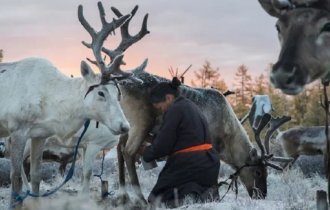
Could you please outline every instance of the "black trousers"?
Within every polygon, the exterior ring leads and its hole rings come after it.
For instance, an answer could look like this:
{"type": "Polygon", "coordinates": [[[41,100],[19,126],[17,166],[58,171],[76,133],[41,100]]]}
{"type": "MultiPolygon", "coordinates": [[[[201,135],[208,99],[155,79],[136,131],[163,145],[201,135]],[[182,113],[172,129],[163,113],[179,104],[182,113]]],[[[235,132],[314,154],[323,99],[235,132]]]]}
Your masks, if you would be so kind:
{"type": "Polygon", "coordinates": [[[217,186],[216,188],[220,166],[219,156],[216,152],[211,150],[211,151],[194,152],[185,154],[179,154],[169,157],[164,167],[159,176],[156,184],[149,195],[148,200],[151,203],[163,203],[172,205],[176,203],[180,205],[180,201],[188,195],[196,198],[196,201],[200,200],[204,202],[208,199],[218,199],[219,196],[217,186]]]}

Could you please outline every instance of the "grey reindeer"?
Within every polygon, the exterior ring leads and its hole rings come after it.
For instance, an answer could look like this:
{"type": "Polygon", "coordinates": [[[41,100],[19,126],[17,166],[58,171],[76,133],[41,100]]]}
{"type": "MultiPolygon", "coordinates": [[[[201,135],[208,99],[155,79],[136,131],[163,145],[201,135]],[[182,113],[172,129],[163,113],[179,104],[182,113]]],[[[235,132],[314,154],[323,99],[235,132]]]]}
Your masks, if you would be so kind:
{"type": "MultiPolygon", "coordinates": [[[[264,198],[267,194],[267,166],[278,168],[275,164],[271,163],[264,149],[260,155],[251,142],[245,130],[236,116],[231,106],[228,102],[223,94],[214,89],[192,88],[188,86],[182,85],[180,89],[181,94],[196,103],[206,117],[208,122],[211,135],[211,139],[214,147],[220,154],[222,160],[229,164],[233,169],[237,170],[243,167],[239,173],[240,179],[251,197],[253,197],[255,189],[258,189],[260,197],[264,198]]],[[[140,145],[148,138],[148,134],[158,122],[158,115],[148,101],[148,94],[151,88],[160,82],[169,81],[161,77],[150,74],[143,70],[133,72],[135,77],[143,81],[143,83],[129,82],[121,82],[120,87],[123,95],[123,99],[121,103],[125,115],[130,123],[131,127],[128,134],[121,137],[119,144],[117,148],[119,165],[120,186],[125,188],[125,170],[124,163],[126,163],[128,173],[136,194],[140,199],[145,200],[141,191],[136,171],[135,158],[140,145]]],[[[122,197],[122,202],[129,198],[125,192],[122,197]]]]}
{"type": "Polygon", "coordinates": [[[262,7],[269,15],[277,18],[276,27],[281,46],[281,50],[277,61],[274,65],[271,72],[270,79],[275,88],[279,88],[286,94],[295,95],[301,92],[306,84],[310,83],[320,78],[326,78],[330,70],[330,0],[259,0],[262,7]]]}

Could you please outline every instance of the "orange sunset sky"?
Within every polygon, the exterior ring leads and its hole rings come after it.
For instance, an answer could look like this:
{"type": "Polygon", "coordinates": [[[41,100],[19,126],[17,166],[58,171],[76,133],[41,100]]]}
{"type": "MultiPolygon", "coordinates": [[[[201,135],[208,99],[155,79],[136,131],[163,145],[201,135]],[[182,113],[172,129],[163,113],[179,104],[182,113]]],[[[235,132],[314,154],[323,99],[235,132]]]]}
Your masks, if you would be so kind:
{"type": "MultiPolygon", "coordinates": [[[[130,12],[137,3],[140,9],[130,23],[130,34],[139,32],[144,14],[149,13],[148,28],[151,33],[129,48],[125,53],[124,59],[127,65],[121,68],[129,70],[139,65],[147,57],[149,61],[147,71],[169,78],[168,68],[171,66],[182,71],[192,63],[192,67],[186,77],[187,85],[194,77],[194,72],[201,68],[207,59],[214,68],[219,68],[221,76],[225,79],[227,85],[231,87],[236,69],[241,64],[245,64],[253,76],[263,73],[270,62],[275,62],[279,51],[279,45],[275,28],[275,19],[267,15],[262,9],[257,0],[208,0],[204,1],[196,0],[181,0],[177,1],[171,0],[102,0],[109,21],[114,16],[109,6],[114,6],[125,14],[130,12]]],[[[1,2],[0,13],[0,49],[4,49],[4,62],[8,62],[35,56],[47,58],[51,61],[64,73],[68,75],[72,74],[76,76],[80,76],[79,65],[81,60],[91,56],[90,51],[82,45],[81,41],[90,41],[89,35],[80,24],[77,17],[77,8],[79,4],[83,5],[86,19],[98,30],[100,25],[96,0],[58,0],[54,1],[36,0],[11,0],[1,2]]],[[[118,38],[109,37],[105,44],[107,48],[112,48],[118,44],[118,38]]],[[[115,34],[119,36],[119,31],[115,34]]]]}

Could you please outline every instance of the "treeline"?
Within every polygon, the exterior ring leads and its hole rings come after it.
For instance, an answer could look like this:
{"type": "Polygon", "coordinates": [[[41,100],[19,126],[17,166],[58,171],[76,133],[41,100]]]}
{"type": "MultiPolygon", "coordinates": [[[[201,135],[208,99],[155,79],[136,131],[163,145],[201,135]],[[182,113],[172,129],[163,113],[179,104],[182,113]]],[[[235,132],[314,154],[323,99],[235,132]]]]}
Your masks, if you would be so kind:
{"type": "MultiPolygon", "coordinates": [[[[274,110],[272,115],[279,116],[286,115],[291,116],[292,120],[281,127],[283,130],[295,126],[310,126],[325,125],[325,112],[321,105],[321,99],[323,92],[323,87],[320,82],[312,84],[306,87],[305,91],[296,96],[288,96],[283,94],[278,90],[272,87],[269,81],[269,74],[272,66],[270,65],[266,68],[263,74],[253,77],[250,73],[248,67],[244,65],[240,65],[236,70],[235,75],[234,91],[236,93],[227,97],[239,119],[243,117],[247,113],[251,106],[252,98],[255,95],[269,95],[274,110]]],[[[223,92],[229,89],[223,77],[221,76],[219,68],[213,68],[209,61],[205,61],[205,64],[199,70],[195,71],[195,78],[192,82],[192,85],[196,87],[210,87],[215,88],[223,92]]],[[[249,135],[251,131],[248,128],[249,135]]]]}
{"type": "MultiPolygon", "coordinates": [[[[235,75],[234,91],[236,93],[227,97],[239,119],[243,117],[247,113],[251,106],[252,98],[255,95],[269,95],[274,110],[273,113],[276,116],[280,116],[284,115],[291,116],[292,120],[283,127],[285,128],[296,126],[310,126],[325,125],[325,113],[321,105],[321,99],[323,91],[323,88],[320,82],[309,85],[302,93],[296,96],[288,96],[283,94],[278,90],[273,88],[269,82],[269,75],[271,68],[271,64],[265,69],[265,73],[254,77],[250,73],[248,67],[244,65],[240,65],[236,70],[235,75]]],[[[204,65],[201,68],[194,72],[196,78],[191,81],[192,86],[199,87],[211,87],[223,92],[227,91],[228,87],[218,68],[214,68],[209,61],[205,61],[204,65]]],[[[0,48],[0,62],[3,62],[3,50],[0,48]]]]}

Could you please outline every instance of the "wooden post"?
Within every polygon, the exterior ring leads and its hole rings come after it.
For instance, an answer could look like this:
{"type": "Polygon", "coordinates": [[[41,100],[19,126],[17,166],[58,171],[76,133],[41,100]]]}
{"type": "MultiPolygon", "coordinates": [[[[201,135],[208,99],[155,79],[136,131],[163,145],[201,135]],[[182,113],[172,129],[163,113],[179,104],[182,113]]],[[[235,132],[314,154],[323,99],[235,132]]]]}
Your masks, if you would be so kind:
{"type": "Polygon", "coordinates": [[[103,200],[108,194],[108,181],[101,181],[101,196],[103,200]]]}
{"type": "Polygon", "coordinates": [[[330,146],[329,131],[329,127],[328,129],[329,123],[329,102],[327,94],[327,87],[329,86],[330,82],[330,74],[329,74],[321,80],[324,87],[324,103],[323,105],[325,110],[326,116],[326,123],[325,132],[327,145],[326,162],[327,160],[326,166],[326,170],[327,174],[326,174],[328,181],[328,200],[330,203],[330,154],[330,146]]]}
{"type": "Polygon", "coordinates": [[[318,190],[316,195],[317,201],[317,210],[328,210],[327,195],[327,193],[326,192],[322,190],[318,190]]]}
{"type": "Polygon", "coordinates": [[[323,90],[324,100],[324,104],[323,104],[325,111],[325,136],[327,140],[327,150],[326,159],[327,161],[326,166],[326,170],[328,181],[328,200],[330,203],[330,158],[330,148],[329,129],[329,101],[327,91],[327,87],[329,86],[330,82],[330,75],[329,73],[326,77],[322,78],[323,90]]]}

